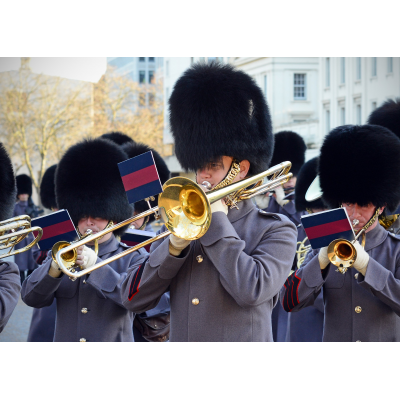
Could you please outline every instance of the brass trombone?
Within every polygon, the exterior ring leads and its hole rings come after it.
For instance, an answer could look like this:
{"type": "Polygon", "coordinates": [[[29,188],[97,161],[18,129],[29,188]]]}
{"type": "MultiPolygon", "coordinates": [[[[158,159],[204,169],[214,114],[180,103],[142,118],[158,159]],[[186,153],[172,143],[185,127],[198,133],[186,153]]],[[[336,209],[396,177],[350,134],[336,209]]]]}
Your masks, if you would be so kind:
{"type": "Polygon", "coordinates": [[[235,202],[249,199],[287,182],[293,176],[289,171],[291,167],[291,162],[283,162],[261,173],[219,189],[205,193],[201,186],[188,178],[176,177],[170,179],[163,185],[163,191],[159,196],[159,205],[144,212],[94,234],[88,236],[59,250],[55,255],[56,261],[61,270],[73,280],[83,276],[97,269],[156,241],[172,234],[180,238],[188,240],[196,240],[203,236],[210,226],[212,217],[211,204],[233,193],[235,202]],[[105,260],[91,267],[78,272],[72,272],[71,266],[64,266],[64,258],[69,258],[70,263],[72,252],[78,247],[94,240],[99,239],[110,232],[114,231],[139,219],[158,212],[160,212],[168,230],[160,234],[105,260]],[[267,183],[261,185],[262,179],[273,176],[267,183]],[[250,185],[255,185],[251,188],[246,190],[250,185]]]}
{"type": "Polygon", "coordinates": [[[24,252],[28,250],[34,246],[41,238],[43,234],[42,228],[38,227],[31,227],[31,218],[27,215],[22,215],[6,220],[0,222],[0,250],[10,248],[9,252],[1,254],[0,259],[24,252]],[[13,248],[19,243],[30,233],[34,232],[37,231],[38,233],[37,237],[33,241],[23,248],[13,251],[13,248]],[[5,233],[9,231],[11,233],[5,233]]]}

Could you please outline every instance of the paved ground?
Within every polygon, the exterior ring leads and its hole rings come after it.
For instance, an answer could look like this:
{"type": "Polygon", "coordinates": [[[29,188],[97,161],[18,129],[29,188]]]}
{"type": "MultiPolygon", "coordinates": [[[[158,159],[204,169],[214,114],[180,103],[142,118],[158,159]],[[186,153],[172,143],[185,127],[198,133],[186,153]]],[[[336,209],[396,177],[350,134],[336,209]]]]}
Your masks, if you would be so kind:
{"type": "Polygon", "coordinates": [[[33,308],[30,307],[24,304],[20,298],[18,303],[5,328],[0,334],[0,342],[26,342],[28,334],[33,308]]]}

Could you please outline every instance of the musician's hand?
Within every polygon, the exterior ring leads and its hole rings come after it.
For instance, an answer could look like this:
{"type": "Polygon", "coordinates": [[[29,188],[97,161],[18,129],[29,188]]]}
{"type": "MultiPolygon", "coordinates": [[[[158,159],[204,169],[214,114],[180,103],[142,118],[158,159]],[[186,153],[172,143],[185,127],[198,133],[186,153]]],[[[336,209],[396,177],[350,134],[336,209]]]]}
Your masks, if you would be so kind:
{"type": "Polygon", "coordinates": [[[322,247],[319,252],[318,257],[319,262],[321,270],[325,269],[328,265],[329,265],[330,261],[328,257],[328,253],[327,251],[328,247],[326,246],[327,247],[322,247]]]}
{"type": "Polygon", "coordinates": [[[97,256],[95,251],[84,245],[77,248],[77,252],[78,254],[76,262],[77,266],[78,265],[83,269],[89,268],[95,264],[97,259],[97,256]]]}
{"type": "Polygon", "coordinates": [[[289,201],[284,199],[285,195],[284,190],[282,186],[279,186],[274,189],[274,192],[275,190],[274,196],[278,204],[282,207],[286,204],[289,203],[287,202],[289,201]]]}
{"type": "Polygon", "coordinates": [[[211,211],[212,213],[219,212],[223,212],[226,216],[228,213],[228,208],[224,200],[222,199],[220,200],[215,202],[211,204],[211,211]]]}
{"type": "Polygon", "coordinates": [[[169,246],[169,251],[171,255],[175,256],[179,256],[184,249],[190,244],[189,240],[182,239],[174,235],[170,235],[169,237],[170,241],[169,246]]]}
{"type": "Polygon", "coordinates": [[[57,263],[53,260],[51,263],[50,270],[49,268],[48,274],[54,278],[58,278],[62,273],[62,272],[57,263]]]}
{"type": "Polygon", "coordinates": [[[369,260],[369,256],[367,252],[366,252],[358,241],[357,240],[354,244],[355,250],[356,248],[357,255],[356,259],[353,265],[353,267],[363,275],[365,276],[369,260]]]}

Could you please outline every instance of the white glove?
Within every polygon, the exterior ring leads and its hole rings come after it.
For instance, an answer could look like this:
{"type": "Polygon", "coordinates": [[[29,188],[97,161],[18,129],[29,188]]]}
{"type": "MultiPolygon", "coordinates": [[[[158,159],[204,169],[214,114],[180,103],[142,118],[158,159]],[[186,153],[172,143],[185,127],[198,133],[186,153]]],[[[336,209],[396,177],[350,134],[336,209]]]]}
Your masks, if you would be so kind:
{"type": "Polygon", "coordinates": [[[51,264],[49,271],[48,270],[49,275],[55,278],[58,278],[61,274],[62,272],[58,265],[55,261],[52,261],[51,264]]]}
{"type": "Polygon", "coordinates": [[[357,240],[354,244],[355,250],[356,248],[357,255],[356,259],[353,265],[353,267],[357,269],[361,274],[365,276],[369,260],[369,256],[367,252],[366,252],[358,241],[357,240]]]}
{"type": "Polygon", "coordinates": [[[170,235],[169,237],[170,241],[169,246],[169,251],[171,255],[175,256],[179,256],[184,249],[190,244],[189,240],[182,239],[174,235],[170,235]]]}
{"type": "Polygon", "coordinates": [[[322,247],[319,252],[318,257],[319,262],[321,270],[325,269],[328,265],[329,265],[330,261],[328,257],[328,253],[327,252],[328,246],[324,247],[322,247]]]}
{"type": "Polygon", "coordinates": [[[96,264],[97,258],[95,251],[84,245],[83,244],[83,248],[81,252],[80,251],[81,257],[78,257],[76,263],[78,266],[79,264],[82,269],[86,269],[96,264]]]}
{"type": "Polygon", "coordinates": [[[278,204],[282,207],[289,202],[287,201],[289,200],[284,200],[285,195],[284,190],[282,186],[279,186],[274,189],[275,193],[275,198],[278,204]]]}
{"type": "Polygon", "coordinates": [[[222,200],[220,200],[211,204],[211,211],[212,213],[219,212],[219,211],[225,213],[226,216],[228,213],[228,208],[224,201],[223,203],[222,200]]]}
{"type": "Polygon", "coordinates": [[[261,209],[265,209],[268,207],[270,200],[270,196],[265,194],[261,194],[254,197],[255,202],[258,208],[261,209]]]}

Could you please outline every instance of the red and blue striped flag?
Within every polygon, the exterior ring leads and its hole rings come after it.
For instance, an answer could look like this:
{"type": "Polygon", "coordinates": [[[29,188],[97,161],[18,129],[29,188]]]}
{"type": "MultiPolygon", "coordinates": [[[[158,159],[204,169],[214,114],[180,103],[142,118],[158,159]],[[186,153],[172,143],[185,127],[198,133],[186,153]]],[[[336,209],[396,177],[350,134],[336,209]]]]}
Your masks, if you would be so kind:
{"type": "MultiPolygon", "coordinates": [[[[156,234],[153,232],[146,231],[134,229],[129,228],[122,237],[120,241],[131,247],[135,246],[149,239],[153,238],[156,234]]],[[[150,250],[150,245],[144,247],[149,253],[150,250]]]]}
{"type": "MultiPolygon", "coordinates": [[[[32,226],[38,226],[42,228],[43,232],[42,238],[38,243],[41,250],[50,250],[56,242],[61,241],[73,242],[78,236],[72,221],[67,210],[60,210],[55,212],[32,220],[32,226]]],[[[37,236],[37,232],[33,232],[35,236],[37,236]]]]}
{"type": "Polygon", "coordinates": [[[327,246],[334,240],[339,238],[346,239],[350,241],[354,239],[354,232],[346,211],[344,208],[339,208],[330,210],[308,215],[301,216],[301,221],[306,233],[312,248],[317,249],[327,246]]]}
{"type": "Polygon", "coordinates": [[[162,192],[162,187],[151,150],[145,153],[125,161],[118,164],[118,166],[129,203],[131,204],[162,192]]]}

